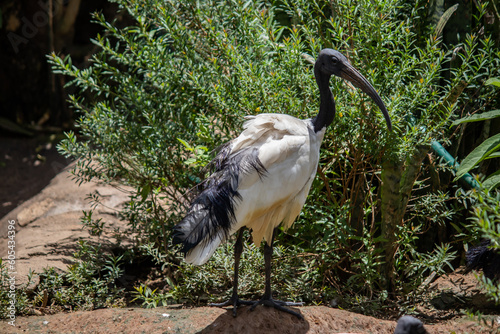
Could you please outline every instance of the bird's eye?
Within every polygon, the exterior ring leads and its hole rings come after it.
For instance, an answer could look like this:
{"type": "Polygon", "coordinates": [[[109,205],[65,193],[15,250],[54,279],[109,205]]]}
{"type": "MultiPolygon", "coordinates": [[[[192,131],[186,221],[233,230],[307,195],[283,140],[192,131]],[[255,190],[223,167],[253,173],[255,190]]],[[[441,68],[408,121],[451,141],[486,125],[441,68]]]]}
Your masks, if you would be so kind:
{"type": "Polygon", "coordinates": [[[336,65],[338,63],[338,59],[336,57],[332,57],[331,59],[333,64],[336,65]]]}

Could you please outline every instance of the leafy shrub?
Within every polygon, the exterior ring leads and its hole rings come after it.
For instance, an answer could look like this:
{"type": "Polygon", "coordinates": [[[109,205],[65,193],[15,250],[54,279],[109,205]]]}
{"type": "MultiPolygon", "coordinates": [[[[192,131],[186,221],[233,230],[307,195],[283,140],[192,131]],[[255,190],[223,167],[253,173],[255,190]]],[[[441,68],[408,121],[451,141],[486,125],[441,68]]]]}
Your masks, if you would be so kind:
{"type": "Polygon", "coordinates": [[[76,263],[70,266],[67,272],[63,273],[58,273],[52,268],[44,269],[43,273],[37,273],[40,277],[40,283],[34,292],[33,303],[34,307],[45,307],[48,303],[57,309],[72,310],[91,310],[104,307],[119,306],[124,305],[123,293],[124,291],[119,281],[123,274],[122,263],[123,265],[124,255],[116,256],[109,254],[104,254],[100,245],[91,245],[84,242],[80,242],[78,251],[75,253],[76,263]]]}
{"type": "MultiPolygon", "coordinates": [[[[172,299],[205,294],[209,297],[222,286],[229,289],[232,272],[231,244],[220,247],[209,263],[201,268],[180,264],[170,243],[170,229],[182,216],[198,182],[206,176],[203,169],[213,149],[237,135],[245,115],[267,112],[285,113],[302,118],[312,117],[318,110],[318,94],[310,60],[323,48],[332,47],[341,50],[378,90],[390,112],[396,129],[388,134],[375,107],[364,96],[341,80],[333,79],[331,83],[337,102],[337,116],[334,125],[327,131],[321,153],[320,168],[305,209],[292,229],[279,237],[286,261],[277,261],[276,276],[283,275],[278,287],[285,293],[304,300],[322,302],[336,294],[360,294],[373,298],[402,295],[417,288],[431,271],[440,272],[450,265],[452,252],[446,244],[419,254],[417,242],[430,223],[418,208],[426,208],[434,217],[433,224],[445,224],[456,212],[441,202],[450,200],[449,194],[430,191],[421,170],[432,140],[446,138],[446,130],[461,101],[462,93],[500,68],[492,41],[471,33],[458,47],[443,45],[437,28],[425,25],[425,2],[381,1],[374,5],[371,1],[277,1],[273,3],[232,0],[199,2],[195,1],[121,0],[116,2],[136,21],[133,26],[121,28],[97,14],[95,19],[107,32],[94,41],[100,50],[91,58],[91,67],[81,70],[72,65],[71,58],[49,57],[56,72],[69,76],[78,92],[69,98],[80,116],[77,122],[78,134],[70,132],[60,146],[61,153],[78,160],[73,173],[80,182],[91,180],[131,186],[136,190],[121,213],[137,236],[139,244],[150,245],[163,264],[178,268],[172,299]],[[456,57],[460,61],[452,68],[447,67],[456,57]],[[445,206],[447,214],[437,215],[445,206]]],[[[242,268],[241,286],[243,295],[252,295],[261,289],[258,268],[262,260],[253,247],[246,244],[248,269],[242,268]]],[[[138,286],[136,296],[148,305],[157,304],[153,291],[138,286]]],[[[88,222],[98,231],[104,222],[88,222]]],[[[485,11],[480,7],[478,21],[485,11]]]]}
{"type": "MultiPolygon", "coordinates": [[[[46,268],[40,273],[30,272],[27,283],[16,286],[15,292],[16,298],[16,315],[33,314],[33,310],[37,309],[47,312],[51,312],[59,310],[91,310],[99,308],[125,305],[124,290],[122,282],[124,270],[123,265],[126,259],[130,258],[130,254],[125,253],[121,255],[105,254],[101,245],[91,245],[85,242],[80,242],[77,251],[74,255],[75,263],[69,266],[67,272],[61,273],[50,267],[46,268]],[[35,273],[39,276],[39,283],[34,287],[32,278],[35,273]]],[[[0,317],[7,318],[8,314],[7,309],[10,300],[9,289],[1,288],[0,293],[0,317]]],[[[10,276],[4,263],[0,259],[0,276],[3,288],[10,276]]]]}

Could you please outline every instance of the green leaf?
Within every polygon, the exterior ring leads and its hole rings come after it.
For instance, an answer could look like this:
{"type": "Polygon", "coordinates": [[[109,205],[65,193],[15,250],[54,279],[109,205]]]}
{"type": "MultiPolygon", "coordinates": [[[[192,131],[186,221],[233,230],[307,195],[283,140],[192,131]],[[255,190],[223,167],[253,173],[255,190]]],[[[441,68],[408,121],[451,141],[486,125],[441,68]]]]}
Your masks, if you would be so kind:
{"type": "Polygon", "coordinates": [[[441,34],[443,30],[443,29],[451,16],[456,10],[458,8],[458,4],[455,4],[455,5],[449,8],[441,17],[439,21],[436,26],[435,35],[435,37],[439,37],[441,34]]]}
{"type": "Polygon", "coordinates": [[[144,201],[147,199],[147,198],[151,190],[151,185],[147,184],[141,189],[140,194],[143,202],[144,201]]]}
{"type": "Polygon", "coordinates": [[[177,139],[182,145],[186,147],[186,149],[192,152],[195,149],[193,148],[185,141],[183,139],[177,138],[177,139]]]}
{"type": "Polygon", "coordinates": [[[465,158],[460,166],[457,171],[455,181],[459,179],[479,163],[493,153],[500,149],[500,134],[491,137],[486,140],[476,148],[465,158]]]}
{"type": "Polygon", "coordinates": [[[195,158],[189,158],[185,160],[184,163],[184,164],[189,165],[196,165],[197,161],[197,159],[195,158]]]}
{"type": "Polygon", "coordinates": [[[499,87],[500,87],[500,79],[498,78],[492,78],[488,79],[485,83],[487,85],[493,85],[499,87]]]}
{"type": "Polygon", "coordinates": [[[500,117],[500,109],[496,110],[494,110],[478,114],[476,114],[458,119],[453,122],[452,125],[453,126],[464,123],[481,121],[498,117],[500,117]]]}
{"type": "Polygon", "coordinates": [[[498,187],[499,185],[500,187],[500,170],[490,175],[485,181],[484,179],[483,185],[486,189],[490,190],[498,187]]]}
{"type": "Polygon", "coordinates": [[[462,229],[456,224],[452,222],[450,223],[453,228],[459,233],[462,233],[462,229]]]}
{"type": "Polygon", "coordinates": [[[500,158],[500,151],[496,151],[498,152],[494,152],[490,154],[487,158],[489,159],[496,158],[500,158]]]}

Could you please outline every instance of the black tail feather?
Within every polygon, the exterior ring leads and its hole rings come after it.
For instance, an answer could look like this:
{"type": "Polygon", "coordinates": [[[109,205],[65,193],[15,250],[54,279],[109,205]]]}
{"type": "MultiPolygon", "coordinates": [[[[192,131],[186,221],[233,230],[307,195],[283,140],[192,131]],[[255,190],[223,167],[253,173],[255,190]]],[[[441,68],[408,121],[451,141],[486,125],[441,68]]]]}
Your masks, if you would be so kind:
{"type": "Polygon", "coordinates": [[[469,249],[466,255],[466,264],[468,270],[478,270],[482,269],[485,276],[497,282],[500,277],[500,254],[497,250],[490,247],[491,243],[490,239],[486,239],[481,242],[479,246],[469,249]]]}
{"type": "Polygon", "coordinates": [[[211,176],[202,183],[203,190],[192,202],[189,211],[183,220],[174,227],[173,244],[183,244],[181,251],[185,254],[202,242],[209,242],[222,232],[226,240],[231,227],[235,222],[235,205],[241,198],[237,190],[239,177],[246,173],[256,171],[261,177],[266,171],[264,167],[258,158],[258,150],[253,148],[241,150],[235,154],[231,154],[229,145],[224,145],[210,165],[214,170],[211,176]]]}

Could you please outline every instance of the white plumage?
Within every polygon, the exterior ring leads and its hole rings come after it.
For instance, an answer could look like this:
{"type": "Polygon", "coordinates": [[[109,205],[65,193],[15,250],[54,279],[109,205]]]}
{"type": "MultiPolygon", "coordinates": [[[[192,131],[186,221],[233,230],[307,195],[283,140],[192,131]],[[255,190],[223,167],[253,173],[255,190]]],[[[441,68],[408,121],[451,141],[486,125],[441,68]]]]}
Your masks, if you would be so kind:
{"type": "Polygon", "coordinates": [[[238,223],[233,232],[244,226],[252,229],[253,241],[258,247],[263,240],[270,244],[273,231],[282,221],[284,229],[289,228],[299,214],[304,204],[311,185],[316,173],[319,160],[319,150],[325,131],[314,132],[311,120],[300,120],[290,116],[281,114],[260,114],[262,115],[246,117],[250,120],[245,124],[243,133],[231,144],[232,152],[247,146],[258,147],[258,157],[267,172],[261,177],[254,171],[249,175],[242,176],[239,188],[242,199],[237,206],[236,219],[238,223]]]}
{"type": "MultiPolygon", "coordinates": [[[[262,176],[257,170],[251,169],[246,173],[238,175],[238,188],[241,198],[236,201],[235,208],[235,224],[230,229],[228,235],[232,235],[244,226],[252,230],[253,242],[259,247],[262,239],[270,245],[274,229],[282,223],[285,230],[289,228],[295,220],[304,205],[318,167],[320,146],[326,129],[315,133],[310,119],[306,120],[301,120],[291,116],[282,114],[260,114],[256,116],[247,116],[243,132],[230,143],[230,155],[234,155],[244,149],[253,148],[258,150],[258,158],[266,171],[262,176]]],[[[187,253],[186,262],[198,265],[206,263],[220,243],[225,241],[222,232],[218,237],[207,244],[201,243],[187,253]]]]}

